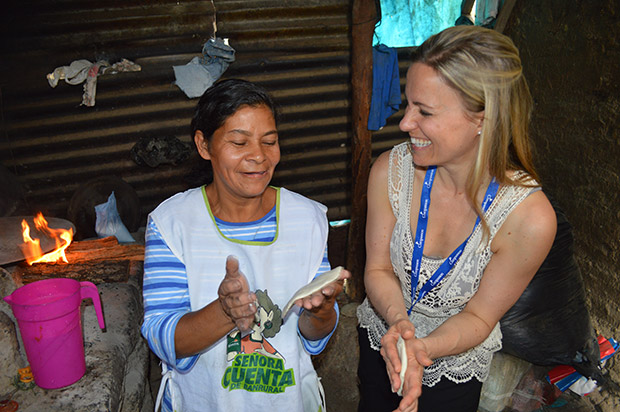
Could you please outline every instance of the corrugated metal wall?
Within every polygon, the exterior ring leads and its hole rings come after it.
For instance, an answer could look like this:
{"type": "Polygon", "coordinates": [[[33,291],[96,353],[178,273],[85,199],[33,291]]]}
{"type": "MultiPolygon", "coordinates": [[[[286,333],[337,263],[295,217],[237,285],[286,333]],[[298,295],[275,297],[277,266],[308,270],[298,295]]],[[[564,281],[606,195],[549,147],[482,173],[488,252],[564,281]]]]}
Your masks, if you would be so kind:
{"type": "MultiPolygon", "coordinates": [[[[164,199],[195,184],[189,177],[193,162],[152,168],[135,164],[130,157],[130,150],[141,137],[172,136],[190,144],[189,123],[197,99],[189,99],[174,83],[173,65],[185,64],[200,52],[213,30],[213,7],[211,1],[172,0],[32,0],[7,4],[0,20],[0,33],[2,37],[0,79],[2,126],[0,141],[0,163],[16,175],[26,190],[27,208],[45,211],[50,216],[65,217],[70,199],[82,184],[93,178],[115,175],[129,183],[139,195],[142,217],[164,199]],[[99,76],[97,84],[95,107],[81,106],[82,85],[69,85],[62,80],[55,89],[48,85],[46,74],[77,59],[95,60],[106,57],[111,64],[124,57],[142,66],[141,72],[99,76]]],[[[330,219],[348,218],[350,202],[350,0],[215,0],[217,36],[230,39],[230,44],[236,51],[236,60],[222,77],[239,77],[258,82],[270,89],[282,109],[282,120],[280,124],[282,159],[273,182],[327,204],[330,219]]],[[[373,150],[375,155],[402,139],[394,116],[386,127],[379,132],[373,150]]]]}

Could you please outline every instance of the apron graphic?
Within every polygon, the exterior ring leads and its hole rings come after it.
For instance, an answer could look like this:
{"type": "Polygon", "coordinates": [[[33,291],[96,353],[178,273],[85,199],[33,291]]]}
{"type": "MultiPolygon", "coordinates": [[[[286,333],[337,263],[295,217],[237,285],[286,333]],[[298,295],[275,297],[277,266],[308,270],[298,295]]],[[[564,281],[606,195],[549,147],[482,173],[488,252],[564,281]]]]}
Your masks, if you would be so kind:
{"type": "Polygon", "coordinates": [[[233,363],[226,370],[222,379],[222,387],[230,391],[242,389],[250,392],[283,393],[287,387],[295,385],[294,369],[285,369],[285,360],[282,354],[265,339],[273,337],[279,332],[282,324],[282,313],[278,306],[273,303],[265,291],[257,290],[256,294],[258,302],[258,307],[251,333],[243,337],[238,330],[232,331],[227,337],[227,361],[233,363]]]}

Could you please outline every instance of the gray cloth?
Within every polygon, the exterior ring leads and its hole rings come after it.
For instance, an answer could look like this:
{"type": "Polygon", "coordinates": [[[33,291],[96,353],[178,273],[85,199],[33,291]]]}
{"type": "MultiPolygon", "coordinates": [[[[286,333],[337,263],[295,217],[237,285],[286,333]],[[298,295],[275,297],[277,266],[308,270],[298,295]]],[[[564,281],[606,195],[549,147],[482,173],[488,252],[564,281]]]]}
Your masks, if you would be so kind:
{"type": "Polygon", "coordinates": [[[84,91],[82,101],[82,105],[91,107],[95,105],[95,101],[97,81],[98,76],[104,74],[116,74],[120,72],[133,72],[141,70],[141,66],[133,62],[123,58],[118,62],[111,66],[107,60],[100,60],[94,63],[84,59],[73,61],[70,65],[57,67],[54,71],[46,76],[49,84],[52,88],[56,87],[59,81],[64,79],[67,84],[76,85],[85,82],[83,87],[84,91]]]}
{"type": "Polygon", "coordinates": [[[214,38],[216,39],[210,39],[203,45],[202,56],[196,56],[190,62],[185,65],[179,66],[173,66],[176,80],[175,84],[190,98],[200,97],[214,82],[218,80],[231,63],[235,61],[235,50],[228,45],[227,39],[214,38]]]}

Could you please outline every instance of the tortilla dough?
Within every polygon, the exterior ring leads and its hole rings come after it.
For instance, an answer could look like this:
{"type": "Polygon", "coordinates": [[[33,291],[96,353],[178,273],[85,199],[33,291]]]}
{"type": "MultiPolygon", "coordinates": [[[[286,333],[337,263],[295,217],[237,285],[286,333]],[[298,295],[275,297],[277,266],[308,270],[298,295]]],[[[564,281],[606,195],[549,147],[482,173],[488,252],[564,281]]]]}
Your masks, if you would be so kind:
{"type": "Polygon", "coordinates": [[[297,290],[293,296],[286,305],[282,311],[282,317],[284,318],[293,305],[296,300],[306,297],[315,292],[320,290],[327,285],[335,281],[339,278],[343,269],[342,265],[324,273],[317,277],[310,283],[297,290]]]}
{"type": "Polygon", "coordinates": [[[407,354],[404,340],[403,340],[402,336],[399,336],[397,343],[398,352],[401,363],[400,379],[401,383],[397,393],[400,396],[402,396],[402,389],[403,391],[405,373],[408,365],[407,354]]]}

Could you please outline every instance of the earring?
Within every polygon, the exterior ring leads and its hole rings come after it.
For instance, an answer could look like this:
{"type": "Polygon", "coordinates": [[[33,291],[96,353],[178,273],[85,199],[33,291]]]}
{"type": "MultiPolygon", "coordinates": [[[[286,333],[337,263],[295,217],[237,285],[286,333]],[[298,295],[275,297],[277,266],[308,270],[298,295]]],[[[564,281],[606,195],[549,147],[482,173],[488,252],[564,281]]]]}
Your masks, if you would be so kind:
{"type": "Polygon", "coordinates": [[[480,136],[481,135],[481,131],[478,131],[477,134],[477,136],[480,136]]]}

